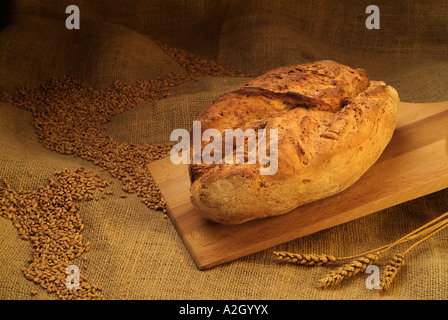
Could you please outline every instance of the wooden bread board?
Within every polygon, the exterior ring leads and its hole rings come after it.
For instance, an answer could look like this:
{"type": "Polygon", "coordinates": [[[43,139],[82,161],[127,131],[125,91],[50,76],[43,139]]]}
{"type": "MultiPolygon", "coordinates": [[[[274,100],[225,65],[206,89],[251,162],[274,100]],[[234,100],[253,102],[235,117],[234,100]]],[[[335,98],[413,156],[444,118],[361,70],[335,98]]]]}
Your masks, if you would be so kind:
{"type": "Polygon", "coordinates": [[[173,165],[169,157],[154,162],[148,165],[151,174],[158,185],[167,205],[167,213],[198,268],[204,270],[283,243],[368,215],[398,204],[444,189],[448,187],[448,101],[436,103],[400,103],[400,110],[396,130],[391,141],[377,162],[350,188],[336,195],[298,208],[289,213],[279,216],[250,221],[240,225],[221,225],[202,218],[190,202],[189,195],[190,183],[186,165],[173,165]]]}

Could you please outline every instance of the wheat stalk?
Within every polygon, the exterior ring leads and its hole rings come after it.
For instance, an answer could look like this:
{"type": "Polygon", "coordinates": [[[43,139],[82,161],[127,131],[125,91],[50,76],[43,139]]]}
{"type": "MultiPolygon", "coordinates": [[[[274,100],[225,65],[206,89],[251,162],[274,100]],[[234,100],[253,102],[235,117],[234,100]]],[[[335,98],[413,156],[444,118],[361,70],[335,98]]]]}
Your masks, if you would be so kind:
{"type": "Polygon", "coordinates": [[[351,256],[346,257],[338,258],[338,260],[344,260],[351,259],[371,253],[378,252],[384,253],[391,249],[397,245],[413,240],[426,234],[431,233],[439,228],[444,226],[448,221],[448,220],[444,220],[436,224],[434,223],[447,217],[448,215],[448,211],[437,218],[434,219],[422,226],[405,235],[394,242],[372,250],[351,256]],[[434,224],[432,227],[431,224],[434,224]]]}
{"type": "Polygon", "coordinates": [[[284,251],[274,251],[273,253],[277,256],[277,260],[290,263],[299,264],[299,265],[318,266],[331,263],[338,261],[348,260],[353,259],[377,252],[385,252],[397,245],[403,243],[410,241],[429,233],[448,222],[447,221],[443,221],[430,227],[430,225],[448,216],[448,212],[402,237],[393,243],[382,246],[368,251],[345,257],[339,257],[329,254],[312,254],[296,253],[284,251]]]}
{"type": "Polygon", "coordinates": [[[412,245],[407,248],[404,252],[393,257],[385,268],[385,270],[380,279],[380,291],[385,291],[389,289],[394,279],[398,272],[404,264],[404,258],[407,253],[416,246],[432,236],[437,233],[444,229],[448,226],[448,221],[444,221],[430,228],[433,231],[431,232],[421,239],[416,242],[412,245]]]}
{"type": "Polygon", "coordinates": [[[325,276],[319,283],[319,288],[326,288],[338,284],[345,279],[351,277],[364,270],[370,265],[374,263],[379,257],[397,245],[413,240],[420,237],[424,236],[402,253],[394,256],[389,262],[380,280],[381,282],[380,287],[381,291],[387,290],[398,272],[404,264],[404,257],[412,248],[448,226],[448,219],[442,220],[448,216],[448,211],[437,218],[414,230],[390,244],[355,255],[343,257],[337,257],[333,255],[325,254],[302,254],[283,251],[273,251],[278,260],[299,265],[314,266],[319,266],[329,264],[338,261],[353,259],[353,260],[325,276]]]}

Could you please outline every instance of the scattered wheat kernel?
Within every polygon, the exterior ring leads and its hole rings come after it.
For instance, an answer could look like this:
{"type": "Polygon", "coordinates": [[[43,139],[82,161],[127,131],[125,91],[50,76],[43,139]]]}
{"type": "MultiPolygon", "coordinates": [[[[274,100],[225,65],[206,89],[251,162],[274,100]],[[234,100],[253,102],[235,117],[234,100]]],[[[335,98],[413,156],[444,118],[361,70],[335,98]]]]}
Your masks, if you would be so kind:
{"type": "MultiPolygon", "coordinates": [[[[127,85],[118,81],[109,89],[96,90],[89,85],[76,80],[69,76],[53,79],[35,88],[18,88],[20,95],[16,96],[0,91],[0,100],[32,112],[34,119],[33,123],[38,137],[46,148],[64,154],[70,154],[93,163],[113,176],[126,186],[127,192],[135,194],[150,208],[166,213],[166,204],[157,186],[146,168],[146,164],[168,155],[172,145],[140,145],[117,141],[106,135],[102,130],[113,116],[129,109],[135,105],[152,102],[157,99],[158,94],[166,92],[169,87],[208,76],[242,76],[241,71],[222,66],[179,49],[159,44],[164,51],[187,70],[187,74],[171,75],[164,78],[138,82],[134,85],[127,85]]],[[[83,246],[80,233],[84,228],[81,219],[73,214],[79,210],[79,205],[67,206],[65,201],[76,201],[91,200],[95,197],[91,191],[108,186],[111,182],[103,181],[84,168],[72,170],[66,168],[54,172],[58,179],[50,179],[48,186],[41,186],[32,192],[18,194],[11,189],[11,185],[5,181],[5,188],[0,188],[1,199],[7,199],[9,207],[5,210],[1,209],[0,214],[16,223],[18,229],[29,226],[35,229],[31,235],[26,227],[19,235],[32,241],[33,257],[23,274],[51,292],[56,292],[61,299],[78,299],[82,297],[101,298],[97,295],[89,295],[65,290],[64,283],[65,270],[74,254],[73,244],[60,244],[56,239],[66,236],[79,235],[79,246],[83,246]],[[62,280],[56,285],[48,286],[47,281],[51,276],[45,270],[52,270],[53,265],[58,265],[62,280]],[[31,210],[39,211],[39,215],[31,216],[31,210]],[[32,270],[36,271],[36,276],[29,275],[32,270]],[[23,200],[24,206],[18,205],[23,200]],[[69,247],[72,253],[68,254],[69,247]]],[[[105,191],[106,196],[114,193],[111,191],[105,191]]],[[[85,252],[90,251],[90,245],[85,247],[85,252]]]]}

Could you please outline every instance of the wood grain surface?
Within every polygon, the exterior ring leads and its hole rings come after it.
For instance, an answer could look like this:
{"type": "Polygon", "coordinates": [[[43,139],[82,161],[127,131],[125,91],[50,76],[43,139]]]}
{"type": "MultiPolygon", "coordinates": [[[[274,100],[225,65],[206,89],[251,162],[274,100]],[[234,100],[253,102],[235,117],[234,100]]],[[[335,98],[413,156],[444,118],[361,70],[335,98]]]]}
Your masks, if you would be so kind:
{"type": "Polygon", "coordinates": [[[148,165],[151,174],[157,183],[167,204],[167,212],[169,217],[198,268],[204,270],[277,245],[289,241],[374,213],[387,208],[443,189],[448,187],[448,101],[435,103],[400,103],[399,119],[392,139],[380,158],[352,187],[336,195],[298,208],[284,215],[256,220],[233,226],[221,225],[202,218],[189,200],[189,191],[190,185],[186,165],[173,165],[168,157],[154,162],[148,165]]]}

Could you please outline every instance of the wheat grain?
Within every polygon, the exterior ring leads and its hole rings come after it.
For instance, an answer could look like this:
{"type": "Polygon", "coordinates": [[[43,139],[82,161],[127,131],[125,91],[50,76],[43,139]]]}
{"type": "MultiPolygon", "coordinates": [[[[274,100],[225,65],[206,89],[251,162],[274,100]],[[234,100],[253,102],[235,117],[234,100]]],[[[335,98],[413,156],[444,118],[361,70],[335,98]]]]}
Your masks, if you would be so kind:
{"type": "Polygon", "coordinates": [[[33,124],[40,140],[45,147],[60,153],[73,155],[92,162],[108,172],[115,178],[120,179],[124,192],[135,193],[150,209],[166,212],[166,204],[146,165],[151,162],[163,158],[169,154],[172,144],[158,145],[139,145],[115,140],[104,132],[103,127],[113,116],[140,104],[152,102],[170,95],[167,91],[173,86],[204,77],[213,76],[238,77],[242,76],[241,71],[219,65],[212,61],[198,57],[183,50],[159,44],[165,52],[186,69],[189,73],[176,75],[170,74],[163,78],[141,81],[131,85],[116,81],[110,89],[96,90],[91,86],[76,80],[69,76],[53,79],[35,88],[24,87],[18,88],[19,96],[13,96],[5,92],[0,92],[0,101],[33,112],[33,124]]]}
{"type": "MultiPolygon", "coordinates": [[[[145,81],[137,81],[135,85],[130,85],[117,81],[109,89],[95,90],[92,86],[73,79],[70,75],[50,80],[36,88],[22,87],[17,89],[19,95],[15,96],[0,91],[0,101],[33,112],[33,125],[42,144],[48,149],[82,158],[91,162],[121,181],[123,190],[128,193],[135,193],[149,208],[160,211],[166,216],[166,204],[146,165],[168,155],[172,145],[140,145],[117,141],[106,134],[105,125],[113,116],[140,104],[152,102],[158,99],[170,97],[169,88],[202,77],[212,76],[241,77],[241,71],[219,65],[209,60],[200,58],[185,51],[161,45],[163,50],[186,69],[189,73],[176,75],[170,74],[164,78],[145,81]]],[[[101,297],[98,292],[100,288],[88,285],[83,277],[80,290],[68,290],[64,287],[65,269],[71,260],[90,250],[90,243],[83,244],[81,232],[84,226],[77,212],[80,208],[76,202],[103,199],[113,192],[103,191],[107,184],[99,181],[90,173],[82,169],[81,171],[60,170],[56,172],[58,182],[51,179],[48,186],[39,187],[37,191],[14,192],[5,180],[5,188],[0,188],[1,215],[12,220],[21,238],[32,242],[33,254],[29,267],[23,270],[25,277],[34,281],[49,292],[56,292],[59,297],[65,299],[89,298],[94,299],[101,297]],[[98,187],[102,189],[100,196],[94,198],[93,191],[98,187]],[[59,227],[58,233],[53,231],[59,227]]],[[[30,178],[33,172],[28,172],[30,178]]]]}
{"type": "MultiPolygon", "coordinates": [[[[34,282],[50,293],[56,293],[60,299],[103,299],[102,295],[98,291],[98,287],[89,284],[86,278],[81,275],[81,288],[77,290],[66,290],[65,283],[67,276],[65,272],[67,266],[71,264],[74,259],[90,249],[90,242],[84,243],[81,232],[85,227],[78,212],[79,206],[75,201],[87,200],[84,196],[89,194],[97,189],[106,187],[107,182],[101,179],[90,171],[81,168],[74,171],[66,169],[55,172],[58,181],[51,180],[47,186],[39,186],[36,190],[30,191],[24,190],[17,192],[6,182],[4,188],[0,187],[0,215],[11,220],[22,239],[30,241],[32,249],[32,257],[28,262],[28,266],[22,269],[25,278],[34,282]]],[[[36,289],[32,293],[38,294],[36,289]]]]}

